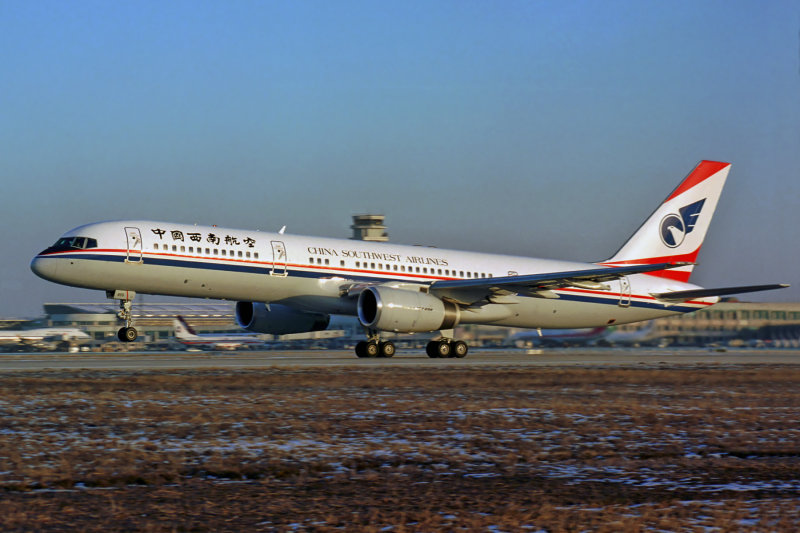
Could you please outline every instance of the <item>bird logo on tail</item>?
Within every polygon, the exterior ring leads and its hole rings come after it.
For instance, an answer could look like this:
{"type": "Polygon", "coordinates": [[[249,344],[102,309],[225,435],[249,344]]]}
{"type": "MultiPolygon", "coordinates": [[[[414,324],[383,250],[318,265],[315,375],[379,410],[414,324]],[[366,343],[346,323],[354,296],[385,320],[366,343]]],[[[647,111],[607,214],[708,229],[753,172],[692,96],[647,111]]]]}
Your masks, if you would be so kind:
{"type": "Polygon", "coordinates": [[[670,214],[665,216],[662,220],[660,226],[660,234],[662,242],[668,247],[675,248],[682,244],[687,234],[692,232],[705,202],[705,198],[679,209],[679,214],[670,214]]]}

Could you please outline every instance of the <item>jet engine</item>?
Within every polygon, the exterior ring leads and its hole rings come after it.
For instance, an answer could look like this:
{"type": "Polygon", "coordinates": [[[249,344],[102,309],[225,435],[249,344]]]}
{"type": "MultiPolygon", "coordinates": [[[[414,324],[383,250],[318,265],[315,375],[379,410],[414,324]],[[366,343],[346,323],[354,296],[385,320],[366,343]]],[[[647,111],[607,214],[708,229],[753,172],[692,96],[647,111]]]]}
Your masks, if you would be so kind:
{"type": "Polygon", "coordinates": [[[403,332],[426,332],[452,328],[459,322],[460,312],[457,305],[440,299],[427,293],[409,289],[400,289],[383,286],[370,286],[360,293],[358,303],[358,317],[362,325],[368,328],[386,331],[403,332]]]}
{"type": "Polygon", "coordinates": [[[330,315],[303,311],[283,305],[248,302],[236,302],[235,317],[239,326],[251,332],[279,335],[325,330],[330,322],[330,315]]]}

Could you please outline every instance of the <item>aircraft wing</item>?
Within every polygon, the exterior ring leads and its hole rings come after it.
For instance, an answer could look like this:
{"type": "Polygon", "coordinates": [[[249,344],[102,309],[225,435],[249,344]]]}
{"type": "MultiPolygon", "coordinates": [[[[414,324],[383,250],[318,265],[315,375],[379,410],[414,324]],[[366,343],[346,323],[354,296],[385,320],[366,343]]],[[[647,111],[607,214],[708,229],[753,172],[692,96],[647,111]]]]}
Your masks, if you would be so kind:
{"type": "Polygon", "coordinates": [[[651,295],[659,300],[671,303],[678,303],[688,301],[697,298],[701,298],[717,296],[722,296],[752,292],[771,290],[789,287],[789,284],[772,284],[768,285],[746,286],[710,289],[699,289],[658,293],[652,293],[651,295]]]}
{"type": "Polygon", "coordinates": [[[568,287],[574,287],[595,290],[610,290],[610,286],[603,284],[630,275],[676,268],[686,266],[686,263],[659,263],[661,264],[614,267],[606,267],[593,269],[513,276],[503,277],[435,281],[429,287],[429,292],[439,297],[445,298],[467,305],[495,296],[517,294],[534,297],[551,298],[559,298],[552,290],[568,287]]]}

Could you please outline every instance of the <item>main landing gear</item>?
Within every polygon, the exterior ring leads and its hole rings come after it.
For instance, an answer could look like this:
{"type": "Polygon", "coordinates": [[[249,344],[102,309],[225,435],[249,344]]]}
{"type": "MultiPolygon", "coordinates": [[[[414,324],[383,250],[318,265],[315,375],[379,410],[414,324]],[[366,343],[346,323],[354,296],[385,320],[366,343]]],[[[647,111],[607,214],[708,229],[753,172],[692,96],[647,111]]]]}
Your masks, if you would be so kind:
{"type": "Polygon", "coordinates": [[[396,350],[394,344],[390,341],[380,341],[373,339],[366,341],[361,341],[357,343],[355,348],[356,354],[359,358],[373,358],[378,357],[385,358],[389,358],[394,356],[396,350]]]}
{"type": "Polygon", "coordinates": [[[116,291],[107,291],[107,298],[120,300],[120,310],[117,314],[120,320],[124,321],[124,326],[118,330],[117,336],[120,341],[128,343],[136,340],[138,336],[138,332],[132,325],[132,305],[135,295],[135,291],[128,291],[118,290],[116,291]]]}
{"type": "MultiPolygon", "coordinates": [[[[468,352],[468,345],[463,341],[457,341],[447,338],[429,342],[426,347],[426,353],[431,358],[462,358],[466,356],[468,352]]],[[[355,349],[356,355],[360,358],[389,358],[394,356],[396,351],[395,345],[390,341],[382,341],[375,335],[370,337],[368,341],[361,341],[357,343],[355,349]]]]}
{"type": "Polygon", "coordinates": [[[431,358],[462,358],[466,356],[468,352],[468,345],[463,341],[455,341],[451,339],[444,338],[440,340],[430,341],[426,347],[426,353],[431,358]]]}
{"type": "Polygon", "coordinates": [[[394,356],[396,351],[395,346],[391,341],[381,341],[379,331],[365,328],[368,340],[357,342],[355,349],[356,355],[360,358],[389,358],[394,356]]]}

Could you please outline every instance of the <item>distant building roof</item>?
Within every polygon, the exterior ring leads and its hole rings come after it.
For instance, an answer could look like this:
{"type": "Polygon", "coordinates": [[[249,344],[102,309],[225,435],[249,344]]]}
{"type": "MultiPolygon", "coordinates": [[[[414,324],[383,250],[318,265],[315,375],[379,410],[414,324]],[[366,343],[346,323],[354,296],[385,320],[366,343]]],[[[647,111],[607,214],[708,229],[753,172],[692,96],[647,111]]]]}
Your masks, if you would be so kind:
{"type": "MultiPolygon", "coordinates": [[[[232,302],[222,302],[208,303],[204,302],[192,303],[149,303],[136,303],[133,307],[133,317],[173,317],[177,315],[189,317],[234,317],[234,311],[232,302]]],[[[44,310],[47,315],[94,314],[116,314],[119,308],[116,302],[106,303],[44,303],[44,310]]]]}

